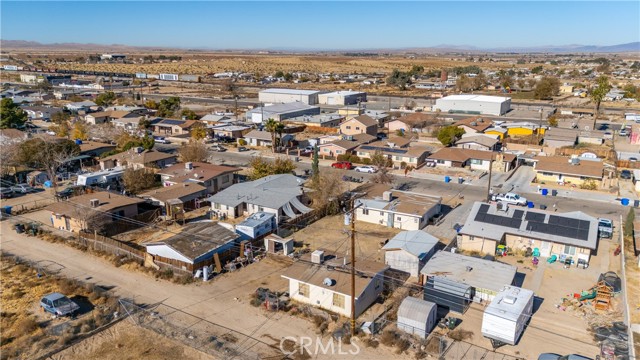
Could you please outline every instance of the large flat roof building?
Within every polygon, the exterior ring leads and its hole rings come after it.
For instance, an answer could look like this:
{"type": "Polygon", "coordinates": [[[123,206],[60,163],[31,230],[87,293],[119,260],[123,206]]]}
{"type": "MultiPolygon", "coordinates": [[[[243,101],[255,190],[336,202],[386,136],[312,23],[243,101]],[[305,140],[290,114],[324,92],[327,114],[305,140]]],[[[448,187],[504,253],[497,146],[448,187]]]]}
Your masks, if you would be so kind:
{"type": "Polygon", "coordinates": [[[273,105],[255,108],[245,113],[246,120],[255,123],[262,123],[271,118],[277,121],[281,121],[306,115],[320,115],[320,108],[317,106],[311,106],[301,102],[289,102],[287,103],[281,103],[273,105]]]}
{"type": "Polygon", "coordinates": [[[436,103],[433,108],[434,111],[439,110],[443,112],[468,114],[489,115],[493,115],[498,116],[506,114],[511,108],[511,98],[506,97],[466,94],[462,94],[460,95],[452,95],[436,100],[436,103]]]}
{"type": "Polygon", "coordinates": [[[263,103],[279,103],[300,102],[309,105],[313,105],[318,104],[318,96],[321,91],[313,90],[283,89],[274,88],[266,89],[259,92],[259,101],[263,103]]]}

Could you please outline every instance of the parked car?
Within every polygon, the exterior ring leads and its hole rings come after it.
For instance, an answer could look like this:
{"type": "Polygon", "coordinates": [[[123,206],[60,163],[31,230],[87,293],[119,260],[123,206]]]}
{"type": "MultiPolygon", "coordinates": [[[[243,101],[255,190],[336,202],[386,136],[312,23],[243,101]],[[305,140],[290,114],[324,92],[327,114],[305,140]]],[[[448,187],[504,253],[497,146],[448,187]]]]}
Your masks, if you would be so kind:
{"type": "Polygon", "coordinates": [[[212,146],[211,150],[218,152],[225,152],[227,149],[223,147],[222,146],[217,144],[217,145],[212,146]]]}
{"type": "Polygon", "coordinates": [[[249,149],[243,146],[240,146],[238,149],[239,152],[242,152],[249,151],[249,149]]]}
{"type": "Polygon", "coordinates": [[[343,169],[349,170],[353,168],[353,166],[351,162],[345,161],[340,161],[332,164],[331,165],[332,168],[343,169]]]}
{"type": "Polygon", "coordinates": [[[538,360],[593,360],[592,358],[586,357],[581,355],[575,354],[566,355],[562,356],[558,354],[552,353],[544,353],[539,355],[538,360]]]}
{"type": "Polygon", "coordinates": [[[613,139],[613,133],[610,131],[606,131],[603,136],[604,139],[613,139]]]}
{"type": "Polygon", "coordinates": [[[11,190],[15,193],[26,193],[33,192],[34,190],[32,187],[25,183],[21,184],[18,184],[11,187],[11,190]]]}
{"type": "Polygon", "coordinates": [[[639,160],[635,157],[630,157],[627,159],[631,162],[635,162],[639,160]]]}
{"type": "Polygon", "coordinates": [[[355,172],[375,173],[378,171],[376,167],[368,165],[363,165],[365,166],[359,166],[355,168],[355,172]]]}
{"type": "Polygon", "coordinates": [[[302,151],[304,153],[312,153],[314,150],[314,146],[308,145],[310,146],[306,146],[302,151]]]}
{"type": "Polygon", "coordinates": [[[621,129],[619,132],[619,136],[628,136],[629,134],[627,130],[625,129],[621,129]]]}
{"type": "Polygon", "coordinates": [[[60,191],[56,193],[56,197],[62,199],[66,199],[75,195],[77,195],[84,192],[85,188],[85,186],[79,185],[73,185],[75,186],[70,186],[61,191],[60,191]]]}
{"type": "Polygon", "coordinates": [[[42,298],[40,302],[40,306],[46,311],[55,315],[60,316],[74,316],[80,308],[77,304],[68,298],[64,295],[60,293],[51,293],[42,298]]]}
{"type": "Polygon", "coordinates": [[[613,229],[613,224],[611,220],[609,219],[603,218],[599,218],[598,221],[598,231],[599,237],[604,238],[610,238],[612,237],[613,229]]]}
{"type": "Polygon", "coordinates": [[[514,205],[526,206],[528,202],[527,199],[515,193],[506,193],[505,194],[501,193],[493,195],[492,198],[493,201],[501,202],[514,205]]]}
{"type": "Polygon", "coordinates": [[[627,169],[620,171],[620,178],[623,179],[630,179],[632,178],[632,174],[630,170],[625,170],[627,169]]]}
{"type": "Polygon", "coordinates": [[[0,198],[10,198],[14,196],[14,193],[12,189],[7,187],[0,187],[0,198]]]}
{"type": "Polygon", "coordinates": [[[157,143],[164,144],[170,144],[170,141],[163,137],[154,137],[154,141],[157,143]]]}

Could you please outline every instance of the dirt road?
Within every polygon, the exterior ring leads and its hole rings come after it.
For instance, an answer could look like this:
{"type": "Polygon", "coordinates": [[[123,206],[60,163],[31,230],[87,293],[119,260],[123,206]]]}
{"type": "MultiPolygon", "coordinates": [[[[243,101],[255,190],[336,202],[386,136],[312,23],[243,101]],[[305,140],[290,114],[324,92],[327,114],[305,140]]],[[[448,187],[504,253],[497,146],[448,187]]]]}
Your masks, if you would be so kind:
{"type": "MultiPolygon", "coordinates": [[[[267,259],[230,274],[226,274],[210,283],[198,283],[185,286],[159,280],[145,274],[116,267],[105,260],[59,244],[49,243],[34,237],[27,237],[12,231],[10,222],[4,220],[0,226],[0,246],[3,251],[34,261],[46,261],[61,264],[61,275],[110,288],[118,296],[133,299],[136,303],[149,304],[162,303],[217,324],[225,326],[239,332],[278,346],[278,342],[269,339],[280,339],[286,336],[297,337],[304,336],[317,337],[311,322],[283,313],[265,313],[262,309],[253,307],[249,303],[248,295],[258,287],[267,285],[273,289],[284,290],[288,284],[279,276],[287,264],[267,259]]],[[[388,350],[379,348],[375,350],[363,347],[360,354],[368,359],[387,359],[395,356],[388,350]]]]}

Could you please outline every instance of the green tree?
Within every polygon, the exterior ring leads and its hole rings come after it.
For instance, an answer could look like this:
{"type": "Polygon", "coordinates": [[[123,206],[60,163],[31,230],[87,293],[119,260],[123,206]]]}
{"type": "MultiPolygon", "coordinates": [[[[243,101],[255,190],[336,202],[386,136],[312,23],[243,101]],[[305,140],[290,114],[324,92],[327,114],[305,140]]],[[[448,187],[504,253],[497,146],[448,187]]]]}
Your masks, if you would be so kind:
{"type": "Polygon", "coordinates": [[[95,102],[97,105],[106,107],[114,104],[116,100],[116,95],[115,93],[111,91],[107,91],[97,96],[95,102]]]}
{"type": "Polygon", "coordinates": [[[183,109],[181,113],[181,115],[182,117],[187,119],[188,120],[195,120],[199,119],[199,117],[193,110],[189,109],[183,109]]]}
{"type": "Polygon", "coordinates": [[[149,129],[151,126],[151,121],[147,118],[146,117],[139,120],[138,127],[139,129],[144,130],[149,129]]]}
{"type": "Polygon", "coordinates": [[[623,228],[623,232],[624,236],[629,237],[633,236],[634,229],[635,213],[634,209],[630,208],[625,220],[623,228]]]}
{"type": "Polygon", "coordinates": [[[551,127],[558,127],[558,121],[557,116],[554,115],[548,118],[548,122],[551,127]]]}
{"type": "Polygon", "coordinates": [[[69,113],[62,111],[54,113],[51,117],[51,121],[55,124],[60,124],[68,122],[70,120],[71,116],[69,113]]]}
{"type": "Polygon", "coordinates": [[[293,79],[293,75],[291,73],[287,73],[285,74],[284,75],[284,80],[287,81],[287,82],[292,80],[293,79]]]}
{"type": "Polygon", "coordinates": [[[312,169],[313,182],[316,183],[320,180],[319,173],[319,161],[318,146],[317,143],[314,147],[313,152],[312,165],[312,169]]]}
{"type": "Polygon", "coordinates": [[[454,125],[450,125],[442,128],[437,132],[437,138],[442,144],[446,146],[450,146],[454,144],[456,140],[462,136],[465,132],[465,130],[454,125]]]}
{"type": "Polygon", "coordinates": [[[149,109],[157,110],[158,108],[158,103],[152,100],[147,100],[144,104],[145,107],[149,109]]]}
{"type": "Polygon", "coordinates": [[[277,148],[278,142],[278,134],[281,134],[284,129],[284,124],[275,120],[271,118],[269,118],[265,124],[265,129],[271,134],[272,142],[272,152],[275,153],[277,148]]]}
{"type": "Polygon", "coordinates": [[[536,85],[534,89],[534,98],[539,100],[552,99],[553,96],[558,96],[560,88],[560,83],[558,79],[554,77],[543,77],[536,85]]]}
{"type": "Polygon", "coordinates": [[[472,90],[473,88],[472,84],[472,80],[466,75],[464,74],[460,74],[462,75],[459,75],[456,81],[456,89],[459,91],[464,92],[468,92],[472,90]]]}
{"type": "Polygon", "coordinates": [[[599,115],[601,103],[606,95],[611,89],[612,87],[609,81],[608,77],[603,75],[597,79],[597,85],[591,92],[591,98],[594,103],[594,130],[596,125],[596,121],[599,115]]]}
{"type": "Polygon", "coordinates": [[[276,71],[276,73],[274,75],[275,78],[283,78],[284,76],[284,72],[282,71],[276,71]]]}
{"type": "Polygon", "coordinates": [[[540,74],[543,70],[543,66],[537,66],[531,69],[531,73],[536,74],[540,74]]]}
{"type": "Polygon", "coordinates": [[[288,174],[295,170],[296,166],[292,160],[286,157],[276,157],[274,161],[267,160],[261,156],[257,156],[252,158],[250,162],[249,161],[250,172],[248,176],[250,180],[256,180],[266,176],[278,174],[288,174]]]}
{"type": "Polygon", "coordinates": [[[162,99],[158,105],[157,115],[161,117],[172,117],[180,107],[180,102],[181,102],[179,97],[170,97],[166,99],[162,99]]]}
{"type": "Polygon", "coordinates": [[[27,114],[16,104],[9,98],[2,98],[0,105],[0,127],[1,129],[22,127],[28,118],[27,114]]]}
{"type": "Polygon", "coordinates": [[[390,75],[386,80],[387,85],[392,86],[397,86],[401,90],[406,90],[407,86],[411,84],[411,75],[407,72],[402,72],[395,68],[390,75]]]}
{"type": "Polygon", "coordinates": [[[202,140],[206,138],[208,132],[205,124],[201,122],[198,122],[192,126],[190,132],[192,140],[193,139],[197,141],[198,141],[202,140]]]}

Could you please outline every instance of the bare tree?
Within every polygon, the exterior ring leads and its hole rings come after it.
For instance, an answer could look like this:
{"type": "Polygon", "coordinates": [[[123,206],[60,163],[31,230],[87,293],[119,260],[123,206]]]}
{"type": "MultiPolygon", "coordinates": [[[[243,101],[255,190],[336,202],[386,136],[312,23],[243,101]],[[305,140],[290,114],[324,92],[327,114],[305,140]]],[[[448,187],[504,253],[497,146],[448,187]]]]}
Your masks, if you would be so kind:
{"type": "Polygon", "coordinates": [[[103,124],[93,125],[88,127],[88,134],[90,138],[97,139],[108,142],[113,141],[115,142],[121,135],[124,131],[124,130],[115,126],[110,123],[103,124]]]}
{"type": "Polygon", "coordinates": [[[338,209],[338,207],[326,207],[335,200],[346,190],[345,183],[342,179],[341,172],[335,169],[323,169],[323,171],[318,174],[313,179],[310,185],[312,191],[308,194],[312,201],[312,207],[315,209],[324,209],[326,215],[335,213],[338,209]]]}
{"type": "Polygon", "coordinates": [[[78,146],[73,141],[47,137],[41,137],[39,138],[31,139],[21,144],[19,149],[18,160],[24,164],[37,168],[43,169],[47,174],[53,185],[54,190],[57,192],[58,187],[57,180],[57,172],[60,167],[68,162],[73,158],[79,154],[80,150],[78,146]]]}
{"type": "Polygon", "coordinates": [[[372,181],[376,183],[389,184],[393,182],[394,180],[393,176],[389,172],[390,168],[393,164],[392,160],[382,152],[378,150],[371,157],[371,162],[378,170],[372,178],[372,181]]]}
{"type": "Polygon", "coordinates": [[[179,154],[182,162],[203,162],[207,160],[209,155],[208,150],[204,142],[191,139],[188,144],[183,145],[179,150],[179,154]]]}
{"type": "Polygon", "coordinates": [[[0,147],[0,175],[3,176],[13,173],[15,174],[16,166],[20,164],[18,160],[19,143],[13,142],[8,143],[3,143],[0,147]]]}

